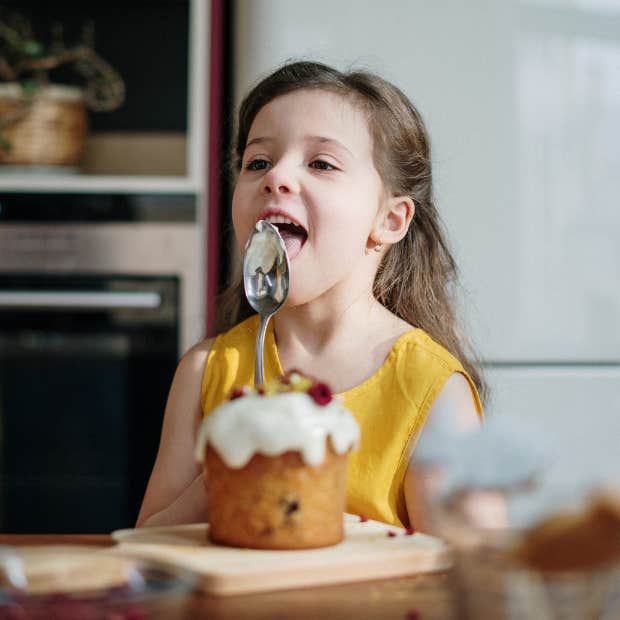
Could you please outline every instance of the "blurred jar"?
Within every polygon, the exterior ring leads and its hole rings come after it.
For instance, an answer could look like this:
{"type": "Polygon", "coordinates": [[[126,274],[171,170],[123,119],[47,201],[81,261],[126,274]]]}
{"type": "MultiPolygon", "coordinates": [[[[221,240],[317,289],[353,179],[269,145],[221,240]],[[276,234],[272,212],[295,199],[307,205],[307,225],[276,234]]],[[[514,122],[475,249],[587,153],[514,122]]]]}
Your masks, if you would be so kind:
{"type": "Polygon", "coordinates": [[[414,457],[412,483],[416,506],[421,506],[419,522],[426,530],[441,537],[453,548],[455,575],[458,586],[461,618],[471,620],[620,620],[620,494],[615,483],[605,487],[605,476],[593,480],[588,474],[566,480],[556,475],[560,461],[550,459],[553,453],[545,434],[515,418],[497,416],[488,419],[479,431],[464,436],[444,431],[431,435],[414,457]]]}
{"type": "Polygon", "coordinates": [[[453,547],[462,618],[480,620],[596,620],[617,620],[620,609],[620,553],[620,512],[611,520],[608,508],[598,500],[579,513],[558,515],[527,529],[512,528],[505,517],[509,513],[505,498],[497,491],[471,490],[441,502],[436,509],[437,526],[443,538],[453,547]]]}

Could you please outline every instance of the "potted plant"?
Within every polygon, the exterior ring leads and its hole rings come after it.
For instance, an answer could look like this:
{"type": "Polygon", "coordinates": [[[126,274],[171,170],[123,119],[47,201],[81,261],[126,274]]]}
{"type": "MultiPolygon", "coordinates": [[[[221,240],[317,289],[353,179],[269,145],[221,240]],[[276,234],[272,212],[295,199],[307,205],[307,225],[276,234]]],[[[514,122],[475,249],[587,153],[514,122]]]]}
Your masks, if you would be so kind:
{"type": "Polygon", "coordinates": [[[52,25],[50,40],[47,44],[35,36],[29,20],[19,14],[0,10],[0,163],[13,165],[74,166],[78,164],[84,148],[88,125],[86,109],[94,111],[112,111],[124,102],[125,90],[124,83],[119,73],[94,51],[92,23],[84,26],[80,43],[69,46],[65,44],[62,25],[52,25]],[[55,83],[52,74],[60,68],[69,69],[80,81],[80,86],[55,83]]]}

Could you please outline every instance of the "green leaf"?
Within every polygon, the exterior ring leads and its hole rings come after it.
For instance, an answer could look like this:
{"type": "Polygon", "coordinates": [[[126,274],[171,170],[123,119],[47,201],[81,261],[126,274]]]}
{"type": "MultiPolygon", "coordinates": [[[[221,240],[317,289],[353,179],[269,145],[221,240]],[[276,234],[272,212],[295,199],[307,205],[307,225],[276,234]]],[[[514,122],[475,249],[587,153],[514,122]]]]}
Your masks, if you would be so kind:
{"type": "Polygon", "coordinates": [[[0,136],[0,150],[5,152],[6,153],[10,153],[12,149],[12,144],[6,139],[2,136],[0,136]]]}
{"type": "Polygon", "coordinates": [[[23,44],[22,50],[24,54],[35,57],[40,55],[43,51],[43,45],[37,41],[30,39],[31,40],[26,40],[23,44]]]}
{"type": "Polygon", "coordinates": [[[40,83],[34,80],[23,80],[20,84],[23,95],[30,96],[35,94],[41,87],[40,83]]]}

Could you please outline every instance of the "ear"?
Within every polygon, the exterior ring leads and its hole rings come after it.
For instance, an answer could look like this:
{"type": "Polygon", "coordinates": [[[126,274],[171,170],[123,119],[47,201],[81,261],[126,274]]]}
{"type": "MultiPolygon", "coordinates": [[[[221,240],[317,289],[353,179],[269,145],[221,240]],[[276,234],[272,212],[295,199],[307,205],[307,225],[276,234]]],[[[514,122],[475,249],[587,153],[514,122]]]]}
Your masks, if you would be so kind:
{"type": "Polygon", "coordinates": [[[408,196],[394,196],[388,198],[378,215],[376,223],[370,236],[374,242],[382,244],[394,244],[401,240],[406,234],[415,212],[415,206],[413,200],[408,196]]]}

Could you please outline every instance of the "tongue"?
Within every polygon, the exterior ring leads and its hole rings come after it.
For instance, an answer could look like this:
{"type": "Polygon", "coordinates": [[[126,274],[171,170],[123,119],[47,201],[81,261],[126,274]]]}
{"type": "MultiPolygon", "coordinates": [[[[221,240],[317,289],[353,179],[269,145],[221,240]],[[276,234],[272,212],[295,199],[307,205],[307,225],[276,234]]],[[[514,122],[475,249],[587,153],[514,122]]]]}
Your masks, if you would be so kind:
{"type": "Polygon", "coordinates": [[[302,236],[292,233],[286,230],[280,230],[280,235],[284,241],[288,256],[290,261],[299,254],[303,244],[302,242],[303,240],[302,236]]]}

